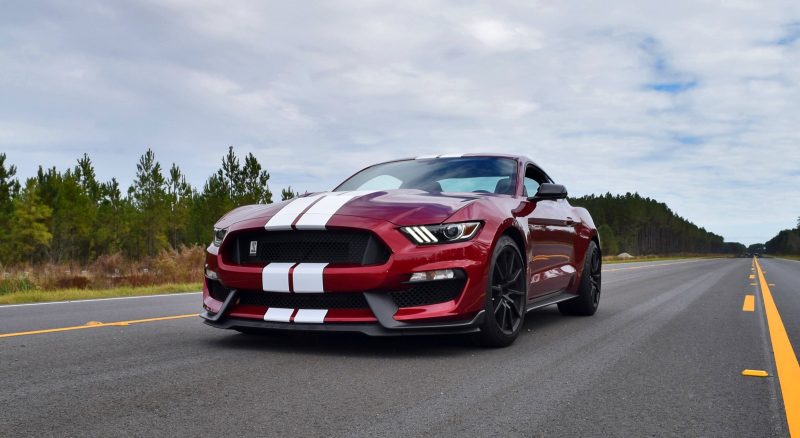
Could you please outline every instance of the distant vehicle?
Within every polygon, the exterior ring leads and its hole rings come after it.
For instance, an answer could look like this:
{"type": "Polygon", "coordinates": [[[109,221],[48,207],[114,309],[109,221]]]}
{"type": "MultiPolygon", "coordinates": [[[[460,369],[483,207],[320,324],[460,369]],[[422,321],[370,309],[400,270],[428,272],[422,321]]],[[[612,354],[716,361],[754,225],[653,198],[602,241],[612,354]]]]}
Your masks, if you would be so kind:
{"type": "Polygon", "coordinates": [[[352,331],[375,335],[474,333],[488,346],[507,346],[520,334],[527,311],[556,303],[564,315],[593,315],[598,307],[601,291],[601,258],[598,233],[588,211],[568,204],[567,191],[527,157],[491,155],[443,155],[385,162],[361,170],[330,192],[311,194],[276,204],[243,206],[230,212],[215,224],[213,243],[207,248],[203,319],[211,326],[249,333],[266,330],[352,331]]]}

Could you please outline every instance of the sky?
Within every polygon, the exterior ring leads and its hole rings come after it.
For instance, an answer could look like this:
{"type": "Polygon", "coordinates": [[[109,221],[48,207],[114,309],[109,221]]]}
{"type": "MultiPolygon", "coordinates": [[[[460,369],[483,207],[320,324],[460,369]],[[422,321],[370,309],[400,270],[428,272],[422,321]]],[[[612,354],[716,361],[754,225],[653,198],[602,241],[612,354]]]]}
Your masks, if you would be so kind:
{"type": "Polygon", "coordinates": [[[150,147],[165,168],[177,162],[192,184],[201,188],[231,144],[240,156],[252,152],[271,174],[270,187],[275,194],[288,185],[301,192],[329,190],[354,171],[378,161],[425,154],[491,152],[529,155],[572,195],[637,192],[668,204],[677,214],[727,239],[748,244],[766,241],[782,229],[794,227],[800,212],[800,1],[697,0],[683,1],[357,1],[283,2],[183,0],[135,1],[0,1],[0,147],[23,179],[34,175],[39,165],[67,169],[84,153],[89,153],[101,181],[116,177],[125,188],[133,181],[137,158],[150,147]]]}

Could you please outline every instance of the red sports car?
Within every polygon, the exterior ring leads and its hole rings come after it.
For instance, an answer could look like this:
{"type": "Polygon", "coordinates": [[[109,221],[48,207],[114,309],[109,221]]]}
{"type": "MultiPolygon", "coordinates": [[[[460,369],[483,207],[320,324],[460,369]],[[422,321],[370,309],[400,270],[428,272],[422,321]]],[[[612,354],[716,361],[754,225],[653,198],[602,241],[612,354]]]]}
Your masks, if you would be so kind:
{"type": "Polygon", "coordinates": [[[277,204],[244,206],[231,211],[215,224],[213,243],[207,249],[202,318],[211,326],[253,333],[267,329],[296,330],[353,331],[374,335],[474,333],[488,346],[510,345],[521,332],[526,311],[555,303],[564,315],[593,315],[598,306],[601,289],[601,258],[598,233],[587,210],[569,205],[566,191],[527,157],[489,154],[428,156],[387,162],[362,169],[331,192],[310,194],[277,204]]]}

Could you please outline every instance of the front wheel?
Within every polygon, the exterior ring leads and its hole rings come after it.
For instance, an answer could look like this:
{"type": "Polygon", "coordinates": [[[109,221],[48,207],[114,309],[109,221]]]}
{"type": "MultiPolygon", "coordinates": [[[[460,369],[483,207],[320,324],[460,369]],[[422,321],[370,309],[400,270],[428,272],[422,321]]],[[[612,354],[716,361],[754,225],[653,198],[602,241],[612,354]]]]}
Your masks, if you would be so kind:
{"type": "Polygon", "coordinates": [[[512,344],[521,331],[524,322],[526,301],[527,302],[525,266],[520,251],[514,241],[510,237],[504,236],[499,239],[492,256],[485,304],[486,315],[479,334],[479,339],[483,345],[494,347],[504,347],[512,344]]]}
{"type": "Polygon", "coordinates": [[[598,308],[601,291],[601,272],[602,264],[600,252],[594,241],[591,241],[587,249],[578,293],[578,297],[558,304],[558,308],[561,313],[565,315],[571,315],[590,316],[594,314],[598,308]]]}

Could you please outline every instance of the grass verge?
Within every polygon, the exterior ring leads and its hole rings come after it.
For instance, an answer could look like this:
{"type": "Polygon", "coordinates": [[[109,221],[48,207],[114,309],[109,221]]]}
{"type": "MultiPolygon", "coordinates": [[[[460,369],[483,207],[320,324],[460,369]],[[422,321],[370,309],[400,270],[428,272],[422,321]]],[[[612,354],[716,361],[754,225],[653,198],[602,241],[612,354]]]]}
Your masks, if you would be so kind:
{"type": "Polygon", "coordinates": [[[162,294],[198,291],[202,290],[202,282],[192,283],[166,284],[162,285],[138,287],[122,287],[107,289],[72,289],[46,290],[35,290],[9,293],[0,296],[0,305],[9,304],[18,304],[59,301],[69,301],[90,299],[153,295],[162,294]]]}

